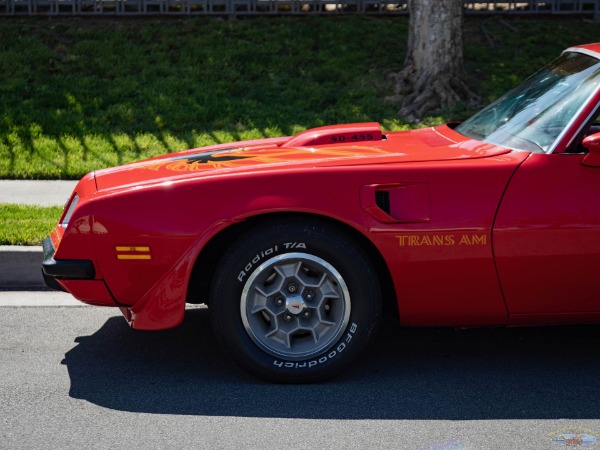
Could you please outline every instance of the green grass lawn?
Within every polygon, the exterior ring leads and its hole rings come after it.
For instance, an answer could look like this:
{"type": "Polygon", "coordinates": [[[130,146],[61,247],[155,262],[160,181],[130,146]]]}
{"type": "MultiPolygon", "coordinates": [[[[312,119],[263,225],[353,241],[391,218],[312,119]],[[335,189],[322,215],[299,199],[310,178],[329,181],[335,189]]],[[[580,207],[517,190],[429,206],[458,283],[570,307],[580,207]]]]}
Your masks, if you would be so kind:
{"type": "MultiPolygon", "coordinates": [[[[77,179],[88,171],[172,151],[232,140],[287,135],[312,127],[339,122],[380,121],[387,130],[408,127],[396,114],[398,106],[382,100],[392,91],[385,75],[402,68],[408,22],[406,17],[351,17],[297,17],[257,18],[229,21],[213,18],[33,18],[5,19],[0,25],[0,179],[77,179]]],[[[571,45],[600,39],[600,26],[575,18],[503,18],[467,18],[465,56],[474,87],[489,101],[571,45]]],[[[426,122],[435,123],[466,114],[462,111],[435,115],[426,122]]]]}
{"type": "MultiPolygon", "coordinates": [[[[0,20],[0,179],[77,179],[88,171],[172,151],[234,140],[290,135],[311,127],[335,123],[378,121],[388,130],[408,127],[396,113],[398,105],[386,103],[383,98],[392,93],[386,74],[400,70],[404,60],[408,20],[404,17],[274,17],[226,21],[216,18],[23,18],[0,20]]],[[[465,58],[472,85],[488,103],[569,46],[587,42],[600,41],[600,26],[577,18],[521,18],[509,17],[467,18],[465,58]]],[[[39,244],[56,223],[62,209],[0,204],[0,244],[39,244]]],[[[461,118],[470,111],[460,110],[432,115],[424,123],[435,123],[461,118]]]]}
{"type": "Polygon", "coordinates": [[[0,245],[40,245],[43,238],[49,235],[50,231],[54,228],[62,212],[62,207],[45,207],[4,204],[0,203],[0,245]]]}

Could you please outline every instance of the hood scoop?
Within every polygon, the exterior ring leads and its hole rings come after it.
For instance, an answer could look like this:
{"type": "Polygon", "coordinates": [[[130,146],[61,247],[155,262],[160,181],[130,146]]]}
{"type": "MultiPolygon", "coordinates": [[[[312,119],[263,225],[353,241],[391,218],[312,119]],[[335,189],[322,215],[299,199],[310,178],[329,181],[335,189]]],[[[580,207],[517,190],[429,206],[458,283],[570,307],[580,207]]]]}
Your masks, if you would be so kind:
{"type": "Polygon", "coordinates": [[[292,137],[280,146],[281,148],[304,147],[310,147],[319,145],[342,144],[350,144],[368,141],[381,141],[383,137],[380,124],[376,122],[363,123],[347,124],[315,128],[307,130],[292,137]]]}

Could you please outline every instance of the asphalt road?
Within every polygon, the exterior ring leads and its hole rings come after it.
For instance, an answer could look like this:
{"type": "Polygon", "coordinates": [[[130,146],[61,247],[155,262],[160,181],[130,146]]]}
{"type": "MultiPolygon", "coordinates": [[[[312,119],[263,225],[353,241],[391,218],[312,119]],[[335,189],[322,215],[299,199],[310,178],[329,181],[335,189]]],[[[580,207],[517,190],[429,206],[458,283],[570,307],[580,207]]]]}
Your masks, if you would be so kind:
{"type": "MultiPolygon", "coordinates": [[[[493,449],[559,449],[551,437],[575,431],[600,438],[600,330],[599,326],[494,330],[400,330],[386,323],[376,343],[352,371],[328,383],[313,385],[271,385],[256,380],[239,371],[218,347],[209,329],[207,309],[189,309],[182,327],[162,332],[142,332],[131,330],[115,309],[73,306],[21,306],[55,304],[41,292],[0,293],[0,306],[0,319],[0,449],[160,448],[255,449],[365,449],[374,448],[424,450],[493,449]]],[[[60,295],[56,304],[74,305],[60,295]]],[[[584,448],[600,448],[599,442],[584,448]]]]}

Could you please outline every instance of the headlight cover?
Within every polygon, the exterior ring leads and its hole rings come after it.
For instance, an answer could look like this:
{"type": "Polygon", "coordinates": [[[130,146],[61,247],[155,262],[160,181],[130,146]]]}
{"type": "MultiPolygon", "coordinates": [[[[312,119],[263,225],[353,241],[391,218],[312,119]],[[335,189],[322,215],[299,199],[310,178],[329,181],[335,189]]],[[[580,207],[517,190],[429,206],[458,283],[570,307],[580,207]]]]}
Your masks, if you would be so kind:
{"type": "Polygon", "coordinates": [[[60,223],[60,225],[64,228],[66,228],[73,213],[77,206],[79,199],[79,197],[76,193],[72,198],[66,209],[66,211],[60,223]]]}

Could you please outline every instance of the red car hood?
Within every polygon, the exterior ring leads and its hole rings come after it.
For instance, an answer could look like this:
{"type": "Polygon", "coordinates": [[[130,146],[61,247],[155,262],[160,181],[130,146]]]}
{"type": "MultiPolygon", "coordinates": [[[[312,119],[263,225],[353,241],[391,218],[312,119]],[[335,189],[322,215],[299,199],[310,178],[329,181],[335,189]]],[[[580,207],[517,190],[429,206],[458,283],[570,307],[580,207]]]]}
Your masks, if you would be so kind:
{"type": "Polygon", "coordinates": [[[195,178],[235,172],[278,171],[294,168],[309,167],[321,167],[443,161],[496,156],[512,150],[472,140],[455,132],[447,125],[417,130],[382,134],[379,124],[365,123],[316,128],[292,137],[287,137],[238,142],[182,151],[95,172],[98,191],[144,184],[152,184],[184,178],[195,178]]]}

